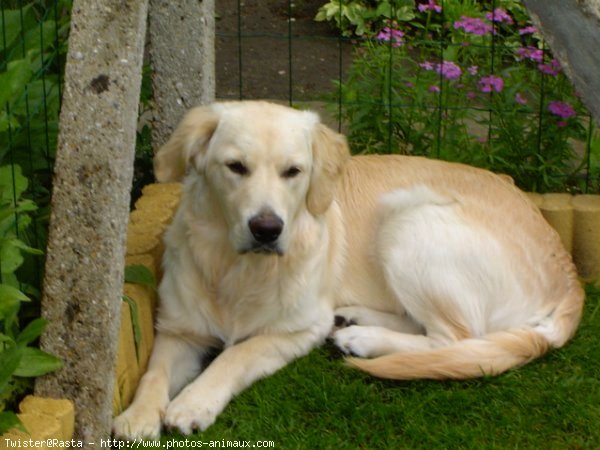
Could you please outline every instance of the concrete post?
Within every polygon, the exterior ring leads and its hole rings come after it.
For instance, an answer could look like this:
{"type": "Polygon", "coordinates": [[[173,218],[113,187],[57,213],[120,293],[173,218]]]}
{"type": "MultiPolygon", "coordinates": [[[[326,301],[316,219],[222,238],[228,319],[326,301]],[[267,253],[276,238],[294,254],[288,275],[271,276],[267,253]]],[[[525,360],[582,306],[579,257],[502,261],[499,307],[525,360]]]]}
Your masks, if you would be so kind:
{"type": "Polygon", "coordinates": [[[122,296],[125,242],[132,177],[148,0],[105,0],[98,2],[74,0],[54,180],[49,238],[41,315],[50,322],[42,338],[42,348],[62,358],[65,369],[36,380],[36,393],[43,396],[68,398],[74,401],[76,412],[75,438],[81,440],[87,448],[98,448],[101,439],[110,437],[115,364],[122,296]]]}
{"type": "Polygon", "coordinates": [[[170,136],[186,110],[194,106],[213,102],[215,98],[215,62],[214,41],[215,37],[214,0],[184,0],[175,2],[164,0],[150,0],[149,25],[150,57],[151,57],[154,105],[152,132],[153,147],[156,151],[170,136]]]}
{"type": "Polygon", "coordinates": [[[529,11],[533,22],[540,30],[549,44],[555,56],[560,62],[564,71],[582,95],[582,99],[596,120],[600,122],[600,55],[600,4],[600,0],[564,0],[558,1],[538,0],[524,0],[525,5],[529,11]]]}

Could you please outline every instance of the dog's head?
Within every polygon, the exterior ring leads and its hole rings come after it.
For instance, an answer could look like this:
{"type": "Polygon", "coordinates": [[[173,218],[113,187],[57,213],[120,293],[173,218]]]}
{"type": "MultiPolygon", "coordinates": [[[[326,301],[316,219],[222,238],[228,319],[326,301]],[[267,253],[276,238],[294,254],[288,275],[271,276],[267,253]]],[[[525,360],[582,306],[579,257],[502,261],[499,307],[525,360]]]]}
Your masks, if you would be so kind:
{"type": "Polygon", "coordinates": [[[252,252],[283,255],[288,248],[291,226],[301,212],[307,212],[316,217],[325,213],[334,199],[337,181],[349,153],[345,138],[321,124],[316,114],[264,102],[230,102],[195,108],[189,111],[171,137],[155,156],[155,175],[160,182],[177,181],[185,175],[202,177],[211,198],[220,210],[229,228],[229,238],[235,250],[240,253],[252,252]]]}

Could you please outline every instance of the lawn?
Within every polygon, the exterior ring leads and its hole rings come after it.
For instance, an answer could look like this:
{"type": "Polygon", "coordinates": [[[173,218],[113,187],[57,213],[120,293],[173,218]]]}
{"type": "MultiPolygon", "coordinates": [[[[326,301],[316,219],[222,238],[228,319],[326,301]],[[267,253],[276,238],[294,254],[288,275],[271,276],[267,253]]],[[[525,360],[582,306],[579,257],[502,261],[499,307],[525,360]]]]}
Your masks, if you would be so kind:
{"type": "MultiPolygon", "coordinates": [[[[404,382],[381,381],[346,367],[330,348],[324,347],[293,363],[273,376],[257,383],[234,400],[210,429],[192,438],[207,442],[213,440],[265,440],[274,441],[275,448],[290,449],[420,449],[502,449],[507,448],[530,449],[600,448],[600,289],[589,287],[583,322],[575,338],[566,346],[524,367],[499,376],[469,381],[436,382],[432,381],[404,382]]],[[[182,437],[173,433],[162,439],[177,439],[182,437]]]]}

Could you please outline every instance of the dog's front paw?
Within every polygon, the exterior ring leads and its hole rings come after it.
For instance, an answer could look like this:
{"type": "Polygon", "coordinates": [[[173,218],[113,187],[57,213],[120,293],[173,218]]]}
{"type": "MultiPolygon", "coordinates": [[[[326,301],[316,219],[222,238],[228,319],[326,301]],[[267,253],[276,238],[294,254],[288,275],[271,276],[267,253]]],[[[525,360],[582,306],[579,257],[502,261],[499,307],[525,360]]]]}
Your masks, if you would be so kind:
{"type": "Polygon", "coordinates": [[[193,395],[184,391],[170,403],[167,409],[164,422],[165,426],[171,429],[178,429],[182,434],[189,435],[195,430],[204,431],[215,422],[218,415],[224,407],[218,402],[201,395],[193,395]]]}
{"type": "Polygon", "coordinates": [[[159,410],[153,410],[150,408],[139,408],[132,406],[113,420],[113,436],[117,439],[130,441],[140,439],[159,439],[161,428],[161,415],[159,410]]]}
{"type": "Polygon", "coordinates": [[[365,358],[376,356],[379,354],[378,348],[379,348],[377,336],[373,332],[371,327],[365,327],[352,325],[345,328],[341,328],[334,332],[331,338],[335,346],[345,354],[365,358]]]}

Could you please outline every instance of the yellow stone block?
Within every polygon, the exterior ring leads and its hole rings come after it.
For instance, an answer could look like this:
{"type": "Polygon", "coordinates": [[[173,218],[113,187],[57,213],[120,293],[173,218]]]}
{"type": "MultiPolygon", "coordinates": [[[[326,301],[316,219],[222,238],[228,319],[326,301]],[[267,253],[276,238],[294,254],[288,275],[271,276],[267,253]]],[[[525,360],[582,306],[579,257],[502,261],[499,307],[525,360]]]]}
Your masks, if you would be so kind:
{"type": "MultiPolygon", "coordinates": [[[[132,399],[140,377],[140,373],[137,358],[133,328],[131,314],[129,304],[123,300],[121,307],[121,323],[119,335],[119,340],[116,370],[115,374],[116,380],[115,390],[119,391],[120,406],[124,408],[128,406],[132,399]]],[[[115,411],[116,414],[121,411],[115,411]]]]}
{"type": "Polygon", "coordinates": [[[145,186],[142,191],[143,196],[149,195],[148,196],[164,194],[167,193],[174,196],[178,197],[181,195],[182,187],[182,183],[153,183],[145,186]]]}
{"type": "Polygon", "coordinates": [[[153,195],[150,196],[144,195],[137,200],[135,204],[135,210],[144,210],[160,208],[164,208],[168,209],[173,210],[179,205],[180,200],[179,196],[176,196],[169,193],[162,193],[153,195]]]}
{"type": "Polygon", "coordinates": [[[573,198],[574,220],[573,257],[580,275],[585,279],[591,281],[600,281],[600,195],[578,195],[573,198]]]}
{"type": "Polygon", "coordinates": [[[168,208],[155,207],[150,209],[136,210],[130,213],[129,221],[132,223],[156,223],[160,224],[164,226],[168,225],[171,221],[174,215],[174,211],[168,208]]]}
{"type": "Polygon", "coordinates": [[[544,199],[542,194],[536,193],[527,192],[526,194],[529,199],[533,204],[539,208],[543,203],[544,199]]]}
{"type": "Polygon", "coordinates": [[[161,252],[162,244],[160,239],[156,236],[140,234],[136,234],[132,235],[128,235],[127,239],[126,248],[127,255],[151,254],[153,256],[161,252]]]}
{"type": "Polygon", "coordinates": [[[75,415],[73,402],[66,399],[57,399],[47,398],[29,395],[22,400],[19,407],[21,413],[31,413],[40,412],[58,420],[60,427],[60,434],[57,439],[65,440],[69,440],[73,437],[74,431],[74,427],[75,415]]]}
{"type": "Polygon", "coordinates": [[[46,414],[35,412],[19,413],[18,416],[27,431],[23,432],[15,429],[11,430],[0,437],[0,449],[21,448],[27,447],[32,440],[36,448],[41,449],[48,449],[54,447],[46,445],[53,440],[62,440],[61,435],[62,432],[59,420],[46,414]]]}
{"type": "Polygon", "coordinates": [[[572,202],[572,195],[565,193],[550,193],[543,195],[543,202],[540,209],[547,222],[557,231],[567,251],[572,252],[573,243],[574,221],[574,216],[572,202]]]}
{"type": "Polygon", "coordinates": [[[153,222],[128,222],[127,236],[147,235],[161,239],[163,233],[167,225],[163,223],[153,222]]]}

